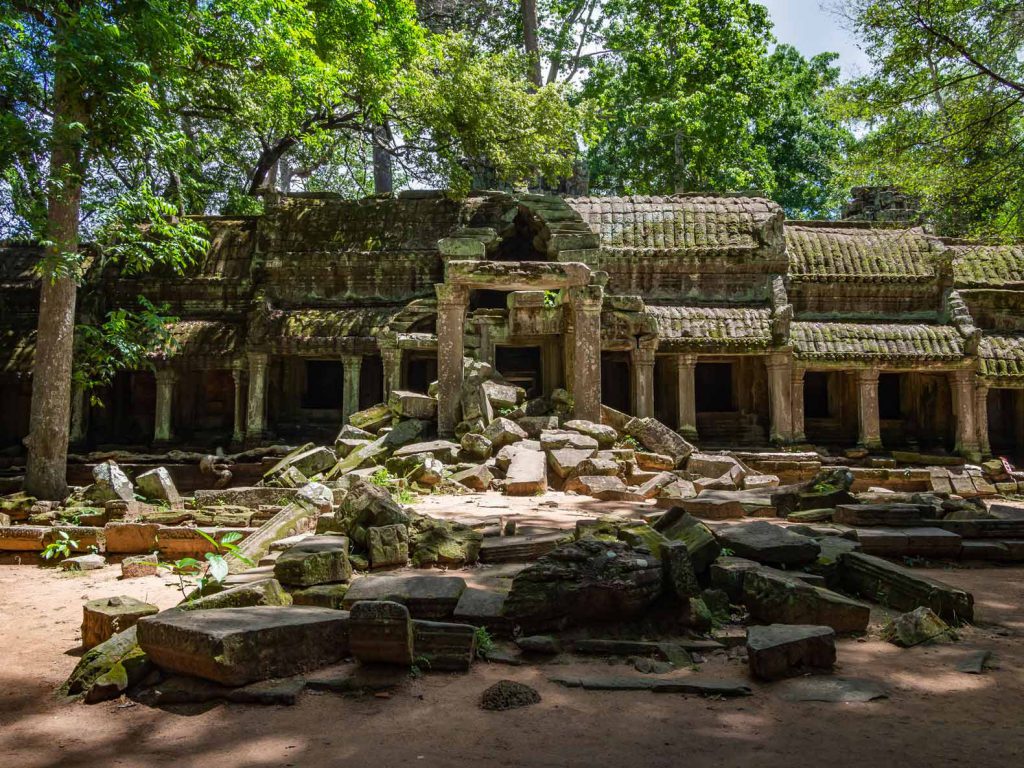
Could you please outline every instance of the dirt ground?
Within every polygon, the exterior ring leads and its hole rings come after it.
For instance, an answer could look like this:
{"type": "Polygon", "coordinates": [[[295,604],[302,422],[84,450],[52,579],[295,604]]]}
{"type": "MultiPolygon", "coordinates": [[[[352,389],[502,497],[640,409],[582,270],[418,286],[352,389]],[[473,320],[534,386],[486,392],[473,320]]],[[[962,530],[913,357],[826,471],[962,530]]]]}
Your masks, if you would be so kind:
{"type": "MultiPolygon", "coordinates": [[[[607,661],[515,667],[478,663],[470,674],[433,674],[410,680],[388,698],[303,694],[295,707],[265,707],[221,704],[159,710],[122,701],[89,706],[59,704],[52,694],[76,664],[82,601],[123,593],[167,606],[176,603],[176,593],[158,576],[119,582],[118,567],[76,576],[34,566],[0,566],[0,767],[87,766],[377,766],[733,766],[858,765],[869,766],[1024,766],[1024,568],[935,570],[925,572],[975,592],[978,623],[955,645],[903,650],[875,639],[840,641],[840,675],[877,681],[889,687],[890,698],[861,704],[790,702],[781,699],[779,685],[754,685],[753,697],[723,700],[644,692],[593,692],[560,687],[546,679],[552,674],[632,674],[630,666],[608,666],[607,661]],[[483,689],[503,677],[527,682],[540,690],[541,704],[508,712],[485,712],[476,705],[483,689]],[[956,662],[978,649],[992,650],[998,668],[976,676],[955,671],[956,662]]],[[[697,671],[676,674],[735,679],[745,678],[742,662],[714,655],[697,671]]]]}

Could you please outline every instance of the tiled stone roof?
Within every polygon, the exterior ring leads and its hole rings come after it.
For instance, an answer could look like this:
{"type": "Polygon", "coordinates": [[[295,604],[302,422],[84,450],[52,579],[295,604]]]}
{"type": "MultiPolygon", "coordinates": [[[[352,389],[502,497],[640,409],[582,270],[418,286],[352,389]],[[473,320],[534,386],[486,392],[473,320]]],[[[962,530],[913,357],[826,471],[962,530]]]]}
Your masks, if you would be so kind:
{"type": "Polygon", "coordinates": [[[936,261],[944,247],[938,240],[928,237],[920,229],[897,229],[815,226],[803,226],[789,222],[785,228],[790,278],[797,281],[847,281],[904,282],[927,281],[933,279],[936,273],[936,261]]]}
{"type": "Polygon", "coordinates": [[[1024,378],[1024,334],[997,334],[989,335],[985,334],[982,338],[979,348],[980,374],[986,378],[1024,378]]]}
{"type": "Polygon", "coordinates": [[[676,348],[687,347],[696,349],[723,348],[763,348],[771,345],[771,314],[769,308],[745,307],[652,306],[648,306],[645,311],[656,320],[660,340],[664,345],[676,348]]]}
{"type": "Polygon", "coordinates": [[[953,264],[955,284],[959,287],[1002,287],[1019,286],[1024,283],[1024,245],[988,245],[953,246],[954,258],[953,264]]]}
{"type": "Polygon", "coordinates": [[[266,338],[281,352],[312,350],[340,350],[344,348],[347,339],[358,338],[364,339],[377,337],[384,331],[389,321],[401,311],[402,307],[396,306],[349,308],[341,309],[308,309],[271,312],[266,325],[266,338]]]}
{"type": "Polygon", "coordinates": [[[964,354],[963,338],[954,326],[915,324],[867,324],[843,322],[793,322],[791,326],[791,338],[797,358],[810,360],[863,361],[886,360],[917,360],[950,361],[961,359],[964,354]]]}
{"type": "Polygon", "coordinates": [[[592,197],[567,198],[566,203],[578,213],[600,237],[602,249],[611,252],[642,252],[653,255],[692,250],[699,251],[746,251],[764,246],[770,225],[777,219],[781,225],[782,213],[780,207],[772,201],[759,198],[674,195],[670,196],[592,197]]]}
{"type": "Polygon", "coordinates": [[[154,357],[164,359],[171,359],[203,355],[214,356],[233,356],[239,348],[242,335],[238,325],[226,322],[206,320],[183,320],[171,324],[170,329],[174,342],[173,347],[166,352],[157,353],[154,357]]]}

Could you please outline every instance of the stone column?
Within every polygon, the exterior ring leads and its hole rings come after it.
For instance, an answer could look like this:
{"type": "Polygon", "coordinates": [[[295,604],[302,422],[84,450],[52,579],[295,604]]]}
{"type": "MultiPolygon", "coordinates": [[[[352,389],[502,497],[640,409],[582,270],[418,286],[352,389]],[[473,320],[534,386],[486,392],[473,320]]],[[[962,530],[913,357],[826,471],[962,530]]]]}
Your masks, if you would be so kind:
{"type": "Polygon", "coordinates": [[[988,430],[988,399],[989,389],[986,384],[978,382],[975,389],[975,411],[977,435],[977,439],[979,446],[979,450],[982,456],[992,456],[988,430]]]}
{"type": "Polygon", "coordinates": [[[568,289],[569,303],[573,318],[572,376],[570,381],[574,404],[574,417],[600,423],[601,412],[601,325],[600,316],[604,289],[596,285],[568,289]]]}
{"type": "Polygon", "coordinates": [[[784,444],[792,441],[792,372],[791,359],[788,354],[776,353],[766,357],[765,361],[768,377],[770,416],[770,440],[774,443],[784,444]]]}
{"type": "Polygon", "coordinates": [[[438,304],[437,312],[438,400],[438,436],[444,438],[452,437],[457,423],[463,379],[464,328],[469,291],[463,286],[448,284],[436,285],[438,304]]]}
{"type": "Polygon", "coordinates": [[[878,393],[878,382],[879,372],[877,368],[861,369],[856,372],[858,393],[859,444],[863,447],[876,450],[882,448],[880,432],[878,393]]]}
{"type": "Polygon", "coordinates": [[[246,442],[255,443],[263,440],[266,436],[267,373],[268,357],[267,353],[249,353],[249,384],[246,435],[246,442]]]}
{"type": "Polygon", "coordinates": [[[632,369],[633,415],[640,417],[651,417],[654,413],[654,381],[655,349],[654,345],[643,345],[632,350],[632,369]]]}
{"type": "Polygon", "coordinates": [[[360,390],[360,377],[362,361],[362,354],[342,355],[344,371],[343,390],[342,425],[347,424],[350,416],[359,410],[360,390]]]}
{"type": "Polygon", "coordinates": [[[806,442],[804,404],[804,376],[806,369],[799,365],[794,365],[792,369],[791,397],[792,403],[792,440],[796,443],[806,442]]]}
{"type": "Polygon", "coordinates": [[[972,370],[960,369],[950,373],[953,393],[953,402],[956,415],[956,451],[970,461],[980,461],[977,423],[975,417],[975,399],[974,374],[972,370]]]}
{"type": "Polygon", "coordinates": [[[696,415],[695,380],[696,355],[688,354],[675,356],[674,361],[676,371],[677,393],[678,430],[683,437],[692,441],[698,438],[696,415]]]}
{"type": "Polygon", "coordinates": [[[389,343],[379,343],[383,369],[383,400],[387,401],[392,391],[401,389],[402,351],[394,340],[389,343]]]}
{"type": "Polygon", "coordinates": [[[243,397],[243,392],[245,376],[241,360],[232,365],[232,375],[234,382],[233,422],[232,443],[239,446],[244,442],[245,434],[245,403],[243,397]]]}
{"type": "Polygon", "coordinates": [[[72,387],[71,400],[71,411],[69,435],[69,443],[73,445],[81,444],[85,441],[87,429],[87,417],[88,399],[84,388],[78,385],[72,387]]]}
{"type": "Polygon", "coordinates": [[[154,443],[169,443],[173,438],[172,418],[174,387],[177,378],[174,369],[163,368],[156,371],[155,375],[156,383],[155,414],[154,443]]]}

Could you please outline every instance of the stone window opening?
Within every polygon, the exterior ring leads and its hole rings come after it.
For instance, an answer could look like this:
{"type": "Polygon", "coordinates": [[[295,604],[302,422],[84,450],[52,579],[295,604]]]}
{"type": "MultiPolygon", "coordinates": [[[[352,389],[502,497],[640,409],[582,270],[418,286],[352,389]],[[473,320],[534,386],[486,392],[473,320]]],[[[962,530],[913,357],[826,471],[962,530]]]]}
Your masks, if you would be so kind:
{"type": "Polygon", "coordinates": [[[476,289],[469,292],[469,310],[472,311],[480,309],[507,309],[508,295],[510,291],[504,290],[498,290],[476,289]]]}
{"type": "Polygon", "coordinates": [[[530,261],[549,261],[548,255],[536,248],[535,243],[540,230],[536,220],[521,207],[509,229],[502,233],[502,237],[492,252],[487,255],[489,259],[495,261],[511,261],[515,262],[530,261]]]}
{"type": "MultiPolygon", "coordinates": [[[[359,394],[358,401],[360,410],[365,409],[380,403],[384,400],[384,378],[382,357],[378,354],[363,356],[360,368],[359,383],[359,394]]],[[[434,358],[435,372],[434,378],[436,378],[436,358],[434,358]]]]}
{"type": "Polygon", "coordinates": [[[305,385],[302,397],[302,408],[309,410],[341,410],[343,402],[344,376],[344,368],[341,361],[327,360],[306,360],[305,365],[305,385]]]}
{"type": "Polygon", "coordinates": [[[437,362],[436,353],[410,353],[405,361],[404,384],[403,389],[426,394],[431,383],[437,379],[437,362]]]}

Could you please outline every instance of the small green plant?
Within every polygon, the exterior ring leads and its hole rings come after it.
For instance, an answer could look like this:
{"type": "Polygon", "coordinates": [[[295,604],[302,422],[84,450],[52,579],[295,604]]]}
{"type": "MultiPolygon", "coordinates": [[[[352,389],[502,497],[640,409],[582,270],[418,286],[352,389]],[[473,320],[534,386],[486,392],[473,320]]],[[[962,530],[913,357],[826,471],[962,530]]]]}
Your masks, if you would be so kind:
{"type": "Polygon", "coordinates": [[[544,292],[543,305],[546,308],[556,308],[561,302],[561,290],[547,290],[544,292]]]}
{"type": "Polygon", "coordinates": [[[394,481],[393,477],[386,468],[382,467],[371,475],[370,479],[373,484],[379,487],[389,487],[394,481]]]}
{"type": "Polygon", "coordinates": [[[720,556],[731,557],[735,555],[734,551],[727,547],[723,547],[720,551],[720,556]]]}
{"type": "Polygon", "coordinates": [[[178,577],[178,588],[184,598],[191,601],[192,587],[198,587],[198,592],[201,596],[209,585],[221,583],[229,574],[227,556],[233,556],[250,567],[254,565],[253,561],[241,553],[240,549],[235,542],[241,540],[242,534],[236,531],[229,532],[223,535],[219,541],[202,530],[195,529],[199,535],[214,547],[214,551],[205,553],[204,562],[189,556],[172,562],[151,562],[146,564],[168,570],[178,577]]]}
{"type": "Polygon", "coordinates": [[[488,652],[492,650],[494,646],[493,640],[485,627],[478,627],[475,629],[476,649],[476,653],[478,657],[485,658],[488,652]]]}
{"type": "Polygon", "coordinates": [[[508,406],[503,407],[499,408],[498,407],[497,412],[499,416],[506,417],[510,415],[515,409],[508,406]]]}
{"type": "Polygon", "coordinates": [[[641,446],[635,438],[631,436],[624,436],[618,443],[619,447],[635,450],[639,450],[641,446]]]}
{"type": "Polygon", "coordinates": [[[832,493],[838,490],[836,486],[827,482],[819,482],[813,485],[812,488],[813,492],[823,494],[832,493]]]}
{"type": "Polygon", "coordinates": [[[424,668],[429,672],[431,665],[428,658],[421,656],[417,656],[414,660],[410,668],[410,677],[415,678],[423,677],[424,672],[424,668]]]}
{"type": "Polygon", "coordinates": [[[70,556],[74,550],[79,546],[78,541],[71,539],[67,532],[60,530],[58,533],[58,538],[46,545],[41,555],[45,560],[58,559],[62,560],[70,556]]]}

